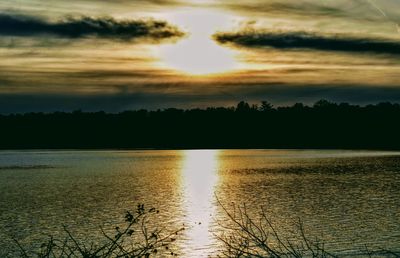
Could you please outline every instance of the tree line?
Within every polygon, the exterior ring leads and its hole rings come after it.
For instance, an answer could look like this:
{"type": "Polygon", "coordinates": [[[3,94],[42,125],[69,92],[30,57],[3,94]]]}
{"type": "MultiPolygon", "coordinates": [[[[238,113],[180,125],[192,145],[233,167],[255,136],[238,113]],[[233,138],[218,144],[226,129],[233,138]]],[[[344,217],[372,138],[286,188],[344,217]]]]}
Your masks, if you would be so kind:
{"type": "Polygon", "coordinates": [[[217,148],[299,148],[370,149],[400,149],[400,105],[387,102],[362,106],[345,103],[335,103],[325,100],[321,100],[310,106],[299,103],[289,106],[275,107],[267,101],[262,101],[258,106],[242,101],[234,107],[217,107],[185,109],[170,108],[156,111],[142,110],[127,111],[116,113],[75,111],[71,112],[37,113],[14,114],[0,115],[0,149],[107,149],[153,148],[168,149],[217,148]]]}

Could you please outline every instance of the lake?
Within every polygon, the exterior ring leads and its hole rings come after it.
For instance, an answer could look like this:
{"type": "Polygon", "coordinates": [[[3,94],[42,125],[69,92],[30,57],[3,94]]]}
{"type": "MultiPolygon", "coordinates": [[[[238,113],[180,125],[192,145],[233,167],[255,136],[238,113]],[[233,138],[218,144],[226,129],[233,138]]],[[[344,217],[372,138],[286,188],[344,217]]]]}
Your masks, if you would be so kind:
{"type": "Polygon", "coordinates": [[[16,238],[24,246],[32,248],[47,239],[49,234],[59,239],[65,236],[64,225],[80,240],[101,238],[100,227],[108,231],[123,221],[125,210],[134,210],[137,204],[142,203],[149,207],[156,207],[160,212],[154,223],[163,223],[166,231],[185,226],[186,230],[181,233],[173,247],[180,257],[215,257],[223,247],[217,238],[223,233],[220,223],[226,220],[226,215],[221,206],[246,205],[250,215],[257,217],[262,206],[277,230],[284,236],[289,235],[300,218],[308,237],[324,240],[326,250],[343,255],[355,255],[366,246],[372,249],[382,248],[400,251],[400,152],[318,150],[138,150],[134,151],[0,151],[0,257],[13,257],[17,248],[11,238],[16,238]]]}

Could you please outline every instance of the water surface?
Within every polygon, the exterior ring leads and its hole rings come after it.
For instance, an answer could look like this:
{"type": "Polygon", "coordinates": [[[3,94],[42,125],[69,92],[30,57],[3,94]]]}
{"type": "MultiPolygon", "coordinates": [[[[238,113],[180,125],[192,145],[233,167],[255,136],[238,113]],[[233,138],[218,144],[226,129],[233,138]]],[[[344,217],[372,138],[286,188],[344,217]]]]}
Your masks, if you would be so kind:
{"type": "Polygon", "coordinates": [[[221,246],[215,236],[223,233],[217,222],[226,216],[215,198],[230,208],[231,203],[248,205],[250,214],[257,216],[260,206],[264,207],[275,226],[284,235],[289,234],[300,217],[309,236],[323,239],[328,250],[341,254],[355,254],[366,245],[372,248],[385,248],[400,251],[400,168],[400,153],[368,151],[260,150],[197,150],[175,151],[148,150],[140,151],[0,151],[0,257],[11,255],[15,247],[10,238],[14,237],[27,246],[42,242],[49,236],[64,237],[63,224],[80,239],[100,239],[99,228],[111,229],[123,220],[124,212],[140,203],[161,210],[156,223],[163,223],[167,231],[184,226],[188,228],[179,236],[179,240],[174,246],[181,257],[204,257],[217,255],[221,246]]]}

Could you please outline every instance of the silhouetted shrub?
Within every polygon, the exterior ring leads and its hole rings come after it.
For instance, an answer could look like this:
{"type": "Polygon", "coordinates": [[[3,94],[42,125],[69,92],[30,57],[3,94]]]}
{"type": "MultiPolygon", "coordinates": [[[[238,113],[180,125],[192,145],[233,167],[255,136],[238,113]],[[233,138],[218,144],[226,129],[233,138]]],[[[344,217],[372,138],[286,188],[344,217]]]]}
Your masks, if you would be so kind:
{"type": "Polygon", "coordinates": [[[97,242],[81,242],[75,238],[65,226],[64,229],[67,236],[63,240],[50,238],[48,242],[42,244],[39,250],[27,251],[15,238],[14,240],[19,248],[21,257],[28,258],[34,257],[41,258],[61,258],[65,257],[94,258],[122,257],[131,258],[149,257],[156,254],[173,256],[177,255],[169,245],[176,240],[178,233],[185,229],[182,228],[168,233],[163,233],[161,229],[153,228],[149,225],[149,220],[154,218],[160,212],[154,208],[146,209],[144,205],[140,203],[135,212],[127,211],[124,217],[125,224],[125,228],[116,227],[113,235],[108,234],[101,228],[101,233],[104,239],[101,243],[97,242]]]}
{"type": "MultiPolygon", "coordinates": [[[[319,258],[340,257],[339,255],[328,252],[325,248],[324,242],[316,238],[312,240],[306,233],[300,218],[296,226],[297,230],[290,236],[282,236],[282,232],[274,226],[265,209],[261,207],[259,216],[255,217],[251,216],[247,207],[233,204],[229,209],[218,200],[219,205],[223,210],[228,219],[216,221],[223,228],[222,233],[215,234],[222,244],[220,256],[232,258],[235,257],[251,258],[255,257],[264,258],[301,258],[306,257],[319,258]]],[[[382,249],[371,251],[366,245],[365,250],[360,250],[356,257],[387,257],[400,258],[400,253],[382,249]]]]}

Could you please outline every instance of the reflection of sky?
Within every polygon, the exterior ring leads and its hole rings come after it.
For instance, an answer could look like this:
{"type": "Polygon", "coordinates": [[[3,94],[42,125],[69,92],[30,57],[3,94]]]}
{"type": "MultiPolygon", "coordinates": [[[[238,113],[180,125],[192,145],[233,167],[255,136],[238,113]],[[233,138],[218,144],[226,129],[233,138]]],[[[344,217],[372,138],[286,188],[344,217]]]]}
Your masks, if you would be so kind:
{"type": "Polygon", "coordinates": [[[28,241],[27,244],[47,242],[49,234],[56,239],[64,239],[65,235],[61,225],[66,225],[78,235],[85,236],[82,240],[102,238],[99,225],[114,232],[115,223],[123,222],[123,215],[126,209],[134,209],[138,203],[145,203],[147,207],[156,207],[161,213],[149,220],[168,224],[166,229],[160,228],[164,234],[181,227],[183,222],[188,228],[176,237],[183,249],[173,248],[182,257],[195,257],[199,254],[206,255],[200,248],[214,242],[209,227],[219,236],[218,227],[213,221],[224,218],[224,213],[215,202],[214,190],[223,205],[230,209],[232,201],[239,205],[246,203],[254,213],[259,214],[259,207],[264,206],[278,230],[287,229],[292,233],[299,218],[303,220],[307,234],[312,239],[317,238],[328,241],[341,250],[364,250],[365,244],[371,244],[378,249],[399,250],[400,217],[394,215],[400,213],[400,204],[398,152],[356,151],[270,150],[177,151],[140,151],[0,151],[0,164],[0,221],[0,234],[0,256],[10,248],[14,248],[8,237],[14,233],[27,238],[31,233],[37,241],[28,241]],[[47,165],[55,167],[29,169],[3,169],[8,166],[26,166],[47,165]]]}
{"type": "Polygon", "coordinates": [[[242,2],[227,0],[192,1],[164,0],[109,1],[91,0],[77,1],[5,0],[0,2],[0,13],[17,17],[23,15],[43,19],[51,23],[63,20],[68,16],[109,17],[133,20],[152,18],[165,21],[188,33],[186,37],[173,41],[159,42],[153,39],[143,39],[127,40],[123,38],[100,37],[65,38],[46,34],[23,36],[0,35],[0,104],[13,95],[14,100],[0,106],[0,112],[8,106],[11,110],[32,109],[71,109],[75,108],[117,110],[142,107],[221,105],[232,104],[244,99],[258,101],[265,98],[276,104],[300,101],[314,101],[320,98],[329,98],[336,101],[352,101],[360,103],[383,100],[400,100],[400,66],[398,54],[328,51],[323,51],[310,48],[293,50],[264,47],[235,46],[231,44],[218,44],[211,36],[218,32],[235,32],[243,30],[257,34],[267,30],[276,33],[298,32],[343,37],[353,37],[400,42],[398,27],[400,20],[399,2],[394,0],[337,0],[269,1],[253,0],[242,2]],[[75,107],[65,104],[76,103],[75,107]],[[40,94],[41,99],[34,98],[40,94]]]}
{"type": "Polygon", "coordinates": [[[184,202],[187,225],[187,230],[185,231],[187,243],[183,244],[191,248],[190,250],[186,250],[185,256],[190,257],[202,257],[207,256],[207,248],[215,243],[215,239],[213,235],[210,231],[215,213],[215,208],[213,200],[216,185],[218,181],[217,167],[218,165],[218,151],[214,150],[189,150],[185,152],[185,157],[183,161],[182,176],[182,185],[184,192],[184,202]]]}

